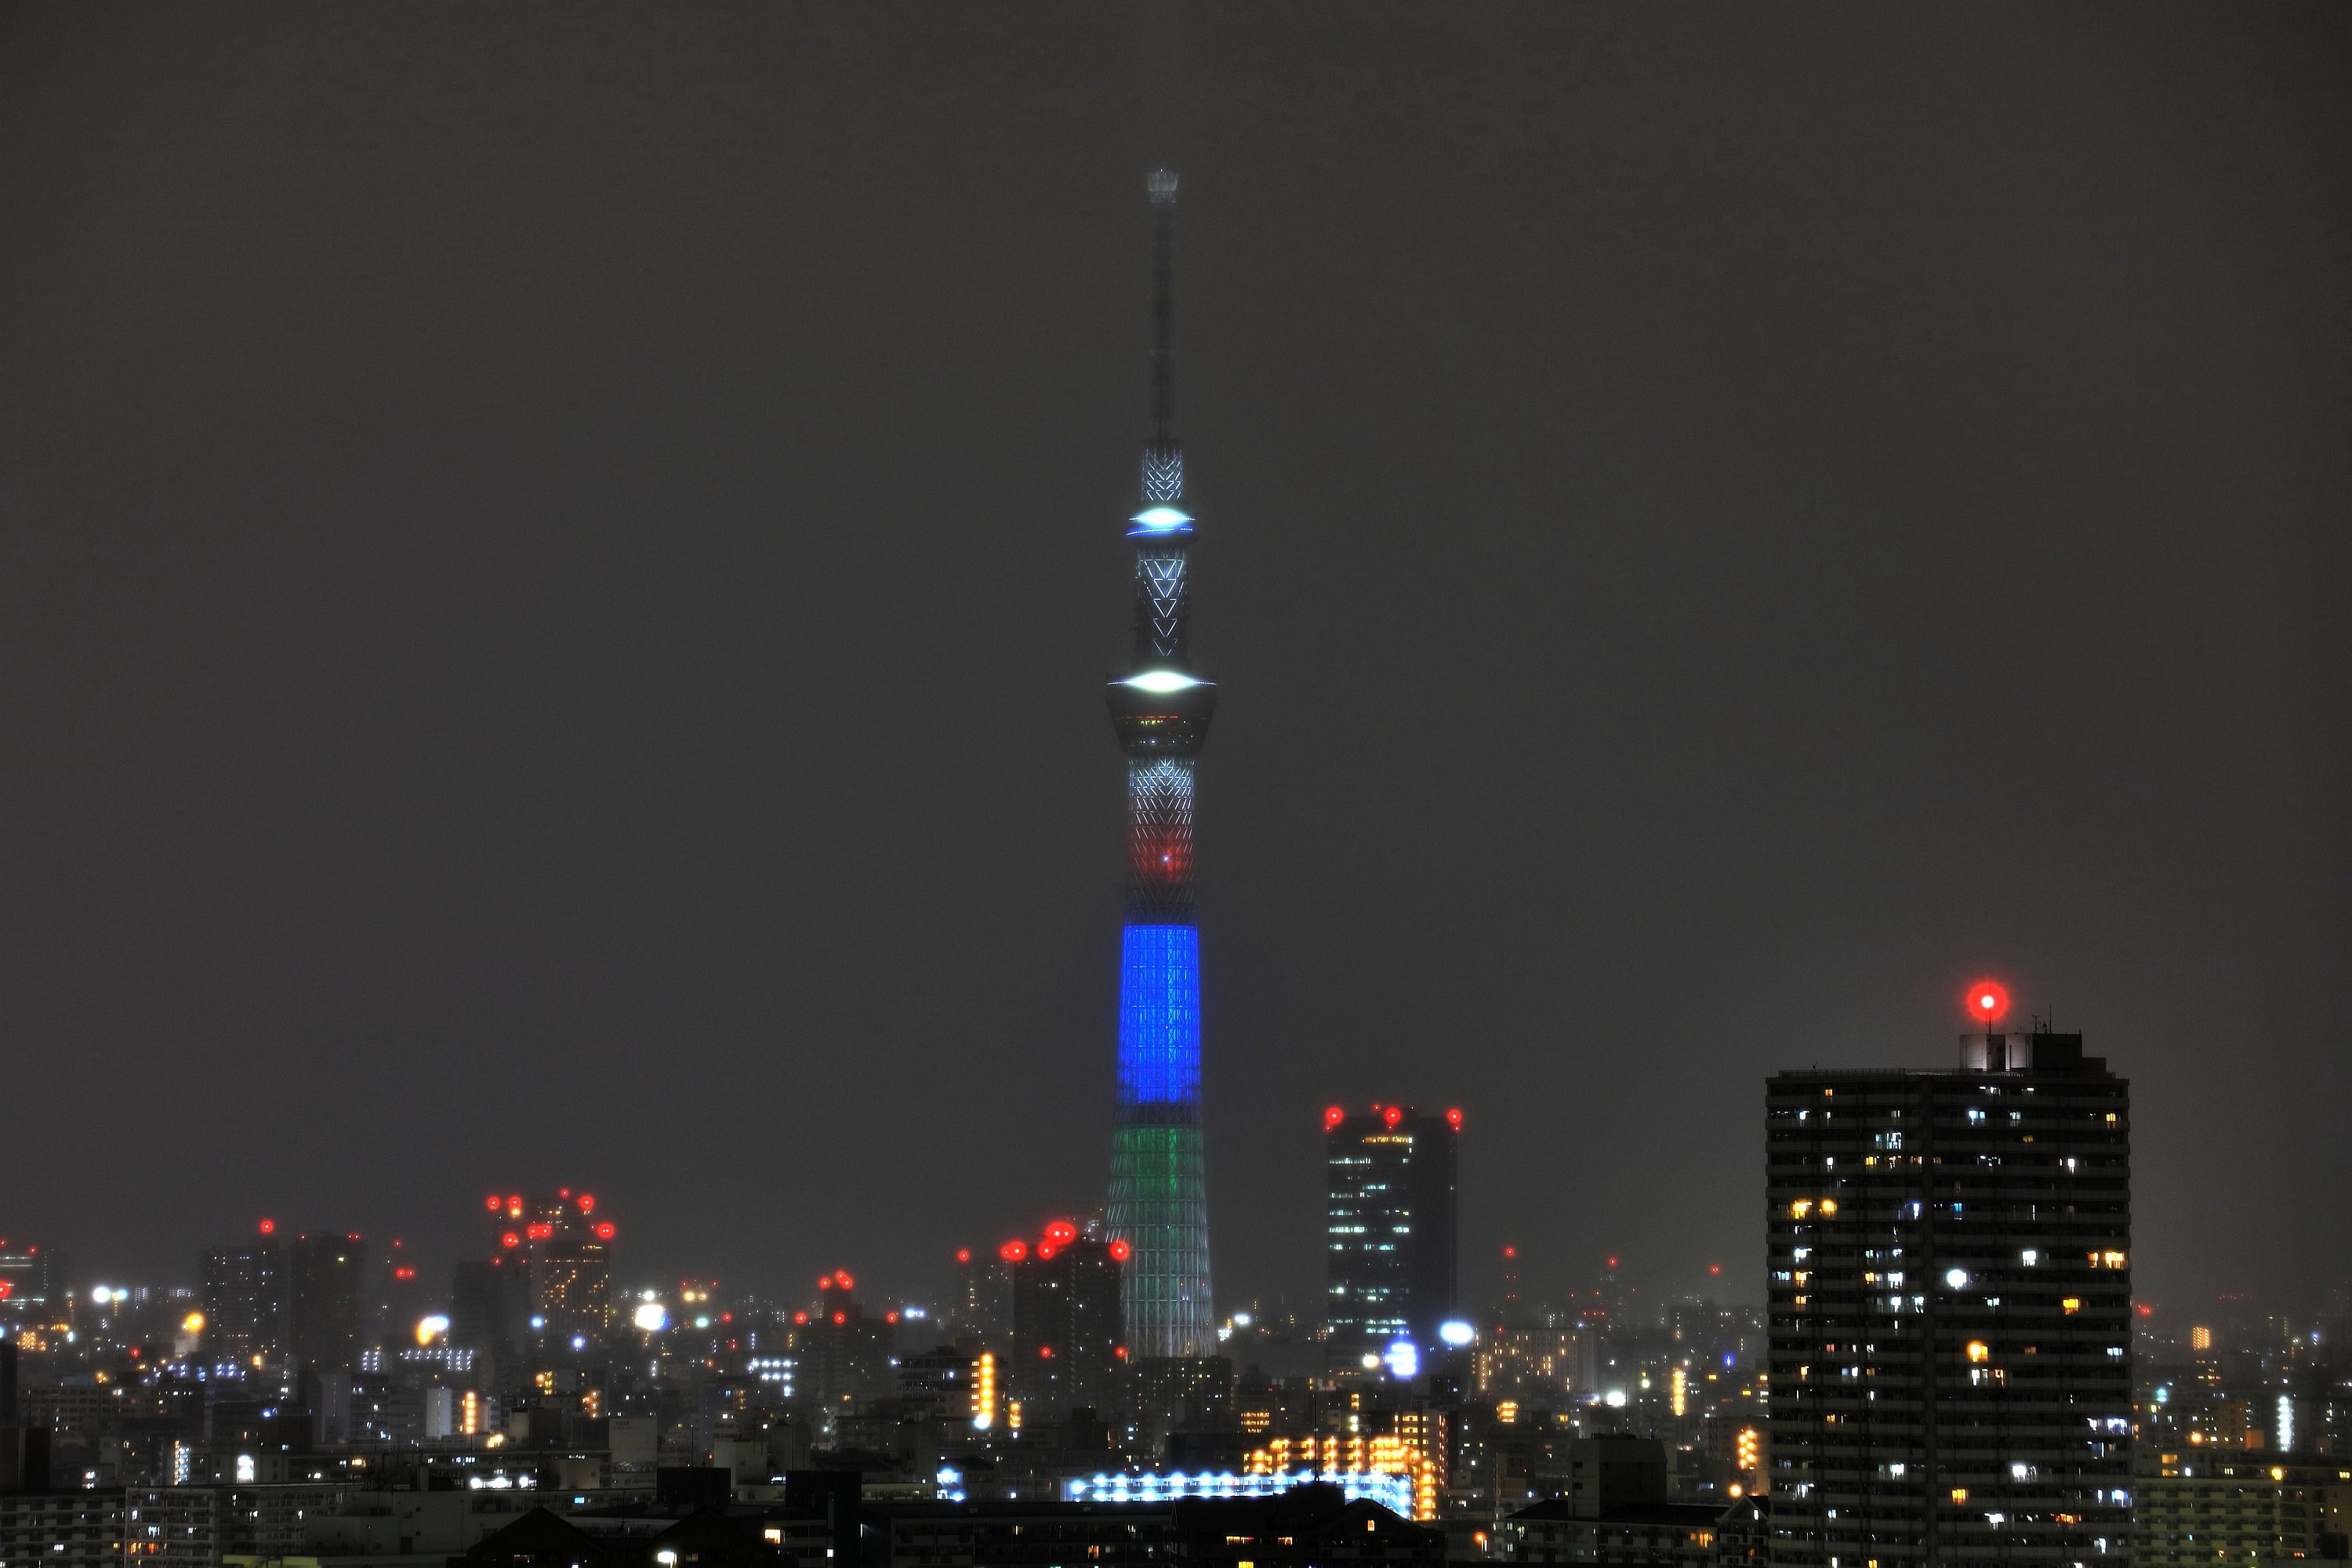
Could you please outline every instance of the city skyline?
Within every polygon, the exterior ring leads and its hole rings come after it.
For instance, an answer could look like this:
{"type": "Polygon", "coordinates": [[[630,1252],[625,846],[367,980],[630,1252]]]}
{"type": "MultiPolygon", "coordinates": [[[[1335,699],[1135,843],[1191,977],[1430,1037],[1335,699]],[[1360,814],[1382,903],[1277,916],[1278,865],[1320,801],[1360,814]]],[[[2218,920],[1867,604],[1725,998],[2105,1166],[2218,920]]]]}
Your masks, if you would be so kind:
{"type": "MultiPolygon", "coordinates": [[[[11,377],[0,512],[17,545],[0,609],[15,634],[0,1047],[35,1167],[0,1227],[134,1282],[181,1283],[258,1220],[400,1237],[446,1263],[485,1193],[583,1182],[628,1215],[616,1279],[708,1271],[780,1289],[835,1267],[930,1289],[951,1255],[1097,1202],[1111,1142],[1116,808],[1094,684],[1122,663],[1123,517],[1143,353],[1131,26],[1102,17],[940,17],[929,47],[884,59],[781,19],[553,38],[481,16],[486,76],[399,69],[442,47],[410,12],[121,19],[27,9],[0,23],[11,377]]],[[[1203,826],[1209,1196],[1223,1295],[1317,1297],[1326,1105],[1462,1107],[1463,1290],[1475,1300],[1506,1238],[1557,1285],[1612,1253],[1649,1289],[1764,1300],[1758,1086],[1784,1068],[1951,1066],[1961,985],[1990,973],[2134,1080],[2137,1285],[2150,1300],[2312,1300],[2337,1279],[2347,1153],[2344,594],[2346,121],[2341,17],[2284,8],[2248,23],[2172,10],[2161,25],[1736,17],[1699,38],[1636,15],[1321,32],[1196,16],[1184,38],[1188,421],[1216,593],[1202,614],[1229,702],[1203,826]],[[1981,93],[1919,62],[1973,60],[2000,89],[1981,93]],[[2193,154],[2169,141],[2179,102],[2204,106],[2193,154]]]]}

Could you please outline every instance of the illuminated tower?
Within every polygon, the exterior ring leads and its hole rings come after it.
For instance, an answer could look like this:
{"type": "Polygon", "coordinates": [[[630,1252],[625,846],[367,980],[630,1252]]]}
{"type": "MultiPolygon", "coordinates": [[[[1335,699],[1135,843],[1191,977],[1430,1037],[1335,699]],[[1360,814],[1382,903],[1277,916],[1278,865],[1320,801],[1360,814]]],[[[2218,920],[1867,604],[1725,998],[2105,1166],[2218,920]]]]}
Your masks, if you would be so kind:
{"type": "Polygon", "coordinates": [[[1130,674],[1108,685],[1108,708],[1127,763],[1129,814],[1118,1032],[1118,1081],[1108,1228],[1132,1248],[1122,1291],[1129,1343],[1138,1357],[1205,1356],[1214,1352],[1201,1104],[1198,942],[1192,873],[1194,771],[1216,700],[1215,686],[1192,673],[1189,647],[1191,518],[1182,508],[1183,455],[1173,432],[1172,276],[1176,175],[1160,170],[1149,177],[1154,241],[1153,433],[1143,447],[1139,509],[1127,531],[1136,548],[1133,658],[1130,674]]]}

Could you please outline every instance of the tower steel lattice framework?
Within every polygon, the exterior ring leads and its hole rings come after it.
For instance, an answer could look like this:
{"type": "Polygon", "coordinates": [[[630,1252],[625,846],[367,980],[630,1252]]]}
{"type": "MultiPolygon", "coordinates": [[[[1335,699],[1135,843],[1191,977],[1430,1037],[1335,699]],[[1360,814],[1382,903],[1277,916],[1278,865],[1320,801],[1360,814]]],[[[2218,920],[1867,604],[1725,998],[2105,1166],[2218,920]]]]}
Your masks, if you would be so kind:
{"type": "Polygon", "coordinates": [[[1139,509],[1128,526],[1136,552],[1133,655],[1130,673],[1108,685],[1108,708],[1128,767],[1129,816],[1118,1029],[1118,1084],[1108,1211],[1109,1230],[1133,1249],[1123,1278],[1123,1308],[1129,1354],[1143,1357],[1202,1356],[1214,1351],[1202,1112],[1199,951],[1192,868],[1194,772],[1216,700],[1216,686],[1193,673],[1189,647],[1190,552],[1194,521],[1183,509],[1183,457],[1173,429],[1173,258],[1176,175],[1161,170],[1150,176],[1155,284],[1151,436],[1142,449],[1139,509]]]}

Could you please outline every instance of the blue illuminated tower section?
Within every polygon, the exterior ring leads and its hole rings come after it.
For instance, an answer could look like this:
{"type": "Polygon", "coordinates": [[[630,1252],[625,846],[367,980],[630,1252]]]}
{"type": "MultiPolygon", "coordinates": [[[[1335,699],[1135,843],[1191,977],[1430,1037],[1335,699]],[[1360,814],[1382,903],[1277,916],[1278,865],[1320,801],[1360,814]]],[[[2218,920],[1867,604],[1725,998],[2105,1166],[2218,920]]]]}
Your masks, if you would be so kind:
{"type": "Polygon", "coordinates": [[[1127,763],[1129,816],[1119,1011],[1118,1107],[1109,1204],[1109,1231],[1133,1249],[1123,1277],[1123,1306],[1129,1354],[1144,1358],[1209,1355],[1214,1348],[1201,1101],[1201,1010],[1192,867],[1194,773],[1216,699],[1215,686],[1192,673],[1189,648],[1191,516],[1183,510],[1183,453],[1173,433],[1172,282],[1176,175],[1162,170],[1150,176],[1155,267],[1154,430],[1141,455],[1141,505],[1127,529],[1136,549],[1132,671],[1108,686],[1108,709],[1127,763]]]}

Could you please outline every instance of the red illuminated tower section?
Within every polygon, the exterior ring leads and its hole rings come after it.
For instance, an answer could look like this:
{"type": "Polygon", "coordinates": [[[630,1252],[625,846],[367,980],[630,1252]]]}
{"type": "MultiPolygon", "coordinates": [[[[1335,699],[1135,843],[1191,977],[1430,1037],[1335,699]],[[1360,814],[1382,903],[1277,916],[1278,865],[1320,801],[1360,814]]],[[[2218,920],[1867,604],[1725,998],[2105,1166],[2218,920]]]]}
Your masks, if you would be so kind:
{"type": "Polygon", "coordinates": [[[1202,1125],[1199,958],[1193,886],[1194,770],[1216,701],[1216,687],[1193,672],[1189,646],[1191,595],[1189,560],[1194,521],[1183,508],[1183,457],[1173,429],[1172,279],[1176,175],[1161,170],[1150,177],[1156,281],[1152,431],[1141,456],[1140,507],[1127,529],[1135,548],[1134,644],[1130,672],[1108,686],[1108,709],[1128,765],[1129,823],[1118,1038],[1118,1095],[1108,1210],[1108,1231],[1132,1250],[1121,1281],[1129,1345],[1139,1358],[1202,1357],[1215,1351],[1202,1125]]]}

